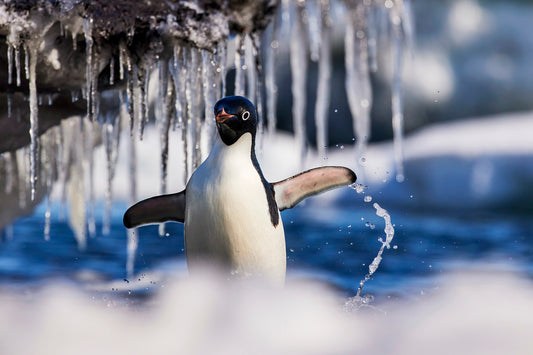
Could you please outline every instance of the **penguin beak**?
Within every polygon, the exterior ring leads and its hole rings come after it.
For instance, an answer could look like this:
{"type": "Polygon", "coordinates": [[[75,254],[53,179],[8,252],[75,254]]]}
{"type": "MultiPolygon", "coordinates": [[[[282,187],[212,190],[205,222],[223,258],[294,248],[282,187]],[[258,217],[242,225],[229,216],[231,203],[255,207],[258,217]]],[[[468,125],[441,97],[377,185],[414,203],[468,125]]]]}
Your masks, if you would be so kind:
{"type": "Polygon", "coordinates": [[[220,124],[223,123],[230,118],[234,116],[225,112],[224,108],[222,108],[222,110],[217,113],[216,116],[216,122],[220,124]]]}

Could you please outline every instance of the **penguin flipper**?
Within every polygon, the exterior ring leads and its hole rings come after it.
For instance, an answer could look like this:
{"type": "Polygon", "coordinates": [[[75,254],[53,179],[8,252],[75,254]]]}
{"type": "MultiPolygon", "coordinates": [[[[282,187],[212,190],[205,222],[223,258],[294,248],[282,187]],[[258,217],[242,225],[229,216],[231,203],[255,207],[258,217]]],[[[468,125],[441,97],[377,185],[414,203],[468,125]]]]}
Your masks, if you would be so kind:
{"type": "Polygon", "coordinates": [[[146,199],[135,204],[126,211],[123,218],[123,223],[126,228],[132,228],[140,225],[154,223],[159,223],[167,221],[171,221],[184,222],[185,210],[185,190],[175,194],[161,195],[146,199]]]}
{"type": "Polygon", "coordinates": [[[352,184],[356,181],[356,174],[350,169],[343,167],[335,167],[322,167],[309,170],[289,178],[272,184],[274,189],[276,202],[279,210],[290,209],[306,198],[337,187],[352,184]]]}

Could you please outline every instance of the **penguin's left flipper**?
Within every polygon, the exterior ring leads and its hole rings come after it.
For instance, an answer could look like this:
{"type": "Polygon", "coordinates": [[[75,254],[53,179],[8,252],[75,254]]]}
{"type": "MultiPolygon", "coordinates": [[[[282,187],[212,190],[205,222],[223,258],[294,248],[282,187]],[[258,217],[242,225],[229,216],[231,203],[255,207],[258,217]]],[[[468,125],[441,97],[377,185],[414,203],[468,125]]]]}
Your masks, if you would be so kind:
{"type": "Polygon", "coordinates": [[[140,225],[154,223],[159,223],[167,221],[171,221],[184,222],[185,210],[185,190],[178,193],[158,196],[153,197],[139,202],[129,208],[125,213],[123,219],[123,223],[126,228],[132,228],[140,225]]]}
{"type": "Polygon", "coordinates": [[[275,194],[275,200],[280,211],[294,207],[301,201],[306,198],[337,187],[352,184],[356,181],[356,174],[350,169],[343,167],[321,167],[306,171],[284,180],[272,184],[275,194]]]}

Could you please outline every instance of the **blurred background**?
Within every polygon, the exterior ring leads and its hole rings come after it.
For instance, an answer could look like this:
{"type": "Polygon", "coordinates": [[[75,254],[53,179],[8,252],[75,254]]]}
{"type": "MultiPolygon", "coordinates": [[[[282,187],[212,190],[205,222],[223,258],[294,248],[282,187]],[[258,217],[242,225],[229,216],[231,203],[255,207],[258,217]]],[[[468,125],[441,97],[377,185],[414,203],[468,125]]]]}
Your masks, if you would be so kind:
{"type": "MultiPolygon", "coordinates": [[[[303,168],[333,164],[347,165],[358,173],[358,185],[311,198],[300,206],[282,213],[286,231],[289,281],[311,279],[328,285],[344,296],[353,296],[382,244],[378,239],[385,238],[385,220],[376,214],[378,207],[388,210],[395,232],[390,249],[385,249],[380,267],[363,291],[383,302],[391,298],[410,299],[440,289],[448,273],[473,268],[489,263],[491,271],[511,271],[530,279],[533,275],[533,79],[533,5],[530,1],[414,0],[411,4],[414,32],[405,56],[402,87],[404,108],[403,181],[397,182],[391,119],[391,89],[392,75],[390,46],[379,47],[378,71],[371,73],[372,96],[370,144],[361,159],[355,158],[352,121],[345,91],[344,41],[345,29],[342,21],[333,21],[331,99],[327,113],[329,144],[326,158],[310,148],[303,168]]],[[[64,187],[56,184],[49,199],[38,194],[37,201],[18,209],[15,197],[6,195],[3,200],[0,251],[0,288],[30,290],[54,280],[70,280],[76,287],[90,288],[98,284],[98,290],[134,301],[152,293],[164,284],[165,276],[186,274],[182,225],[168,223],[161,238],[157,226],[142,227],[129,237],[122,223],[122,214],[132,201],[124,182],[130,181],[127,158],[119,158],[115,175],[109,234],[103,234],[106,204],[105,148],[101,145],[95,149],[93,231],[84,222],[81,233],[70,217],[90,211],[88,207],[63,203],[59,197],[64,187]],[[80,233],[88,237],[80,242],[80,233]]],[[[276,78],[278,87],[277,133],[265,136],[259,157],[266,176],[272,182],[300,172],[299,158],[291,133],[293,129],[289,41],[280,41],[276,78]]],[[[147,126],[144,139],[138,142],[137,199],[158,194],[159,174],[159,129],[152,123],[147,126]]],[[[316,98],[318,64],[310,61],[307,76],[307,104],[306,111],[307,139],[313,148],[315,143],[314,103],[316,98]]],[[[184,188],[178,178],[181,155],[177,134],[171,132],[169,160],[169,186],[172,191],[184,188]]],[[[127,137],[121,140],[119,152],[127,155],[127,137]]],[[[64,103],[69,115],[81,108],[76,105],[64,103]]],[[[332,9],[332,16],[342,16],[343,6],[332,9]]],[[[55,115],[42,108],[43,120],[55,115]]],[[[236,75],[229,69],[228,82],[236,75]]]]}

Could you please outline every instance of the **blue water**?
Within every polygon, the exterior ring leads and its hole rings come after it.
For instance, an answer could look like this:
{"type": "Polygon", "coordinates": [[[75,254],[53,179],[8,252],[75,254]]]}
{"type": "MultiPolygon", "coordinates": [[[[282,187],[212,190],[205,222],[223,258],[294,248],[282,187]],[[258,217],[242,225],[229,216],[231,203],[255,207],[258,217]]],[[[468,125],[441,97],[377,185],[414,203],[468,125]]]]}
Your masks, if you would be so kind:
{"type": "MultiPolygon", "coordinates": [[[[405,298],[445,286],[444,276],[451,272],[462,272],[473,266],[490,264],[491,268],[514,271],[533,278],[533,220],[527,215],[516,215],[512,213],[478,212],[455,214],[435,213],[389,208],[385,201],[380,205],[389,211],[395,230],[393,248],[385,250],[380,267],[371,280],[366,283],[363,291],[378,298],[405,298]]],[[[0,246],[0,286],[32,287],[57,279],[68,280],[81,284],[95,280],[102,281],[126,279],[127,239],[126,231],[122,224],[122,214],[128,205],[116,202],[112,211],[111,234],[103,236],[101,230],[101,205],[97,205],[97,235],[92,238],[88,237],[87,249],[80,251],[67,221],[61,215],[59,206],[54,204],[52,209],[50,241],[44,240],[44,204],[39,205],[32,215],[20,218],[9,228],[2,231],[0,246]],[[80,275],[92,275],[89,281],[80,275]]],[[[354,295],[360,282],[381,245],[377,238],[385,236],[383,218],[376,216],[372,203],[365,203],[354,193],[353,202],[322,206],[316,198],[294,209],[281,212],[286,232],[288,264],[288,282],[305,278],[315,279],[330,285],[346,296],[354,295]]],[[[183,244],[183,225],[176,223],[167,223],[168,237],[158,237],[157,226],[146,226],[139,229],[139,243],[135,264],[135,275],[172,269],[184,271],[185,263],[183,244]]]]}

